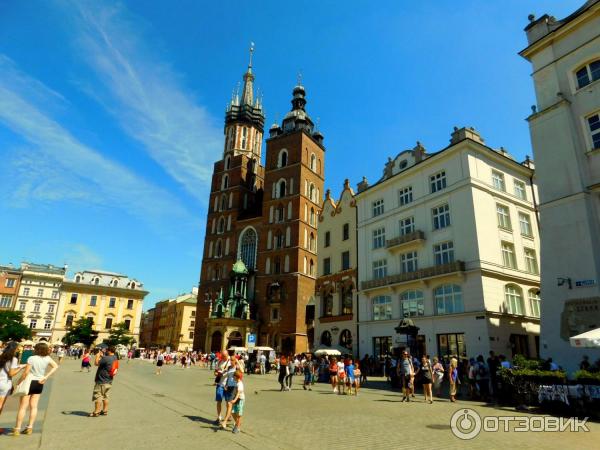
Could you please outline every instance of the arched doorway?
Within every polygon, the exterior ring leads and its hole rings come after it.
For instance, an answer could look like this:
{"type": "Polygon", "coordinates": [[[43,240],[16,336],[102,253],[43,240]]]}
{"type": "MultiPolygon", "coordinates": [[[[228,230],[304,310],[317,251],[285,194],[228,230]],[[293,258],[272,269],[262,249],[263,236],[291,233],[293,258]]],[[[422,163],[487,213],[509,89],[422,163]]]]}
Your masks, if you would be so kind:
{"type": "Polygon", "coordinates": [[[241,333],[235,331],[229,334],[227,348],[228,349],[232,347],[242,347],[243,345],[243,339],[241,333]]]}
{"type": "Polygon", "coordinates": [[[222,343],[223,337],[222,333],[219,331],[215,331],[212,335],[211,340],[211,342],[210,346],[211,352],[216,352],[221,351],[222,347],[222,343]]]}

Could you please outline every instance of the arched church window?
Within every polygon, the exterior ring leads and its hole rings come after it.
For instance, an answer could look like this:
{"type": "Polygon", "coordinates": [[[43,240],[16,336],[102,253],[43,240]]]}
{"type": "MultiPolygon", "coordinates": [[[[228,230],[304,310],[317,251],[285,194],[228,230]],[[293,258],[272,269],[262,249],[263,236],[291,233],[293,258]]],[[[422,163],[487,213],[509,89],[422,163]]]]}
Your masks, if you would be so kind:
{"type": "Polygon", "coordinates": [[[285,196],[286,194],[286,182],[285,180],[281,180],[278,185],[278,197],[280,198],[285,196]]]}
{"type": "Polygon", "coordinates": [[[287,150],[284,149],[280,151],[278,159],[278,166],[279,168],[287,166],[288,160],[288,155],[287,150]]]}
{"type": "Polygon", "coordinates": [[[311,156],[310,163],[310,168],[312,171],[316,171],[316,157],[313,153],[311,156]]]}
{"type": "Polygon", "coordinates": [[[244,232],[241,238],[240,252],[239,257],[244,263],[248,269],[254,269],[256,266],[257,236],[256,231],[252,228],[247,228],[244,232]]]}
{"type": "Polygon", "coordinates": [[[227,156],[225,162],[225,170],[229,170],[231,165],[231,157],[229,156],[227,156]]]}
{"type": "Polygon", "coordinates": [[[248,133],[248,129],[247,127],[243,127],[242,130],[242,136],[241,147],[244,151],[246,149],[247,137],[248,133]]]}

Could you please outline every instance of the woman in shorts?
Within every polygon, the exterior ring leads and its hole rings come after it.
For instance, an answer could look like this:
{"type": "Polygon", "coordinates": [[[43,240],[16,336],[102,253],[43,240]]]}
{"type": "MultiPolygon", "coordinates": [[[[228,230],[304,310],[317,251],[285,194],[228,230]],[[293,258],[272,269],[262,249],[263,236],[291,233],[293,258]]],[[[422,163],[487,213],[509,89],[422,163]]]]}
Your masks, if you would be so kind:
{"type": "Polygon", "coordinates": [[[1,414],[7,397],[11,393],[13,386],[11,378],[17,375],[26,366],[20,366],[16,357],[16,355],[19,345],[15,342],[9,342],[6,346],[4,350],[0,355],[0,414],[1,414]]]}
{"type": "Polygon", "coordinates": [[[85,367],[89,373],[91,369],[90,355],[90,351],[87,349],[85,349],[82,358],[81,368],[81,372],[82,372],[85,367]]]}
{"type": "Polygon", "coordinates": [[[358,361],[355,362],[354,373],[354,379],[355,377],[354,383],[355,395],[358,395],[358,392],[360,388],[362,372],[361,371],[360,366],[358,361]]]}
{"type": "Polygon", "coordinates": [[[44,387],[45,383],[48,379],[58,368],[58,364],[49,356],[50,350],[46,343],[37,343],[34,348],[34,355],[28,358],[26,367],[21,377],[19,384],[30,374],[31,382],[28,394],[21,397],[17,416],[16,425],[11,434],[13,436],[17,436],[21,434],[22,423],[24,419],[27,409],[29,409],[29,421],[28,425],[22,432],[24,434],[32,434],[33,426],[37,416],[39,399],[44,387]],[[46,372],[49,365],[51,369],[47,374],[46,372]]]}
{"type": "Polygon", "coordinates": [[[329,365],[329,371],[331,384],[333,388],[333,393],[337,393],[338,392],[337,388],[338,378],[337,376],[338,372],[337,361],[335,357],[331,359],[331,361],[329,365]]]}

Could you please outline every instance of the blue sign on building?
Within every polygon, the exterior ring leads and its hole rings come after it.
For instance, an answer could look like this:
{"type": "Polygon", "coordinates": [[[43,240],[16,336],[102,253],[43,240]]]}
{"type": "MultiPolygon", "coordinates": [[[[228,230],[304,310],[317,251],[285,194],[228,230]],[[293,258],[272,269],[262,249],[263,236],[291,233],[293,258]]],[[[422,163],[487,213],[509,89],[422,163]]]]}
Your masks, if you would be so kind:
{"type": "Polygon", "coordinates": [[[250,344],[255,344],[256,342],[256,335],[254,334],[249,334],[247,339],[247,343],[250,344]]]}

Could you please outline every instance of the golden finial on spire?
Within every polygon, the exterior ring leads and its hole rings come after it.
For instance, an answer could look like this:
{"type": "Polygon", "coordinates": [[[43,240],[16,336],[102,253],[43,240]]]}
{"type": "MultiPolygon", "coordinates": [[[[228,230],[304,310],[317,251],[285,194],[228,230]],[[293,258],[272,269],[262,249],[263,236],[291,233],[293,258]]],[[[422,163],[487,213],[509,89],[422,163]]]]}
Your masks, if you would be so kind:
{"type": "Polygon", "coordinates": [[[302,86],[302,72],[300,69],[297,74],[297,84],[298,86],[302,86]]]}
{"type": "Polygon", "coordinates": [[[250,43],[249,54],[250,52],[249,59],[249,66],[247,67],[251,68],[252,66],[252,59],[254,50],[254,46],[255,46],[254,42],[252,42],[250,43]]]}

